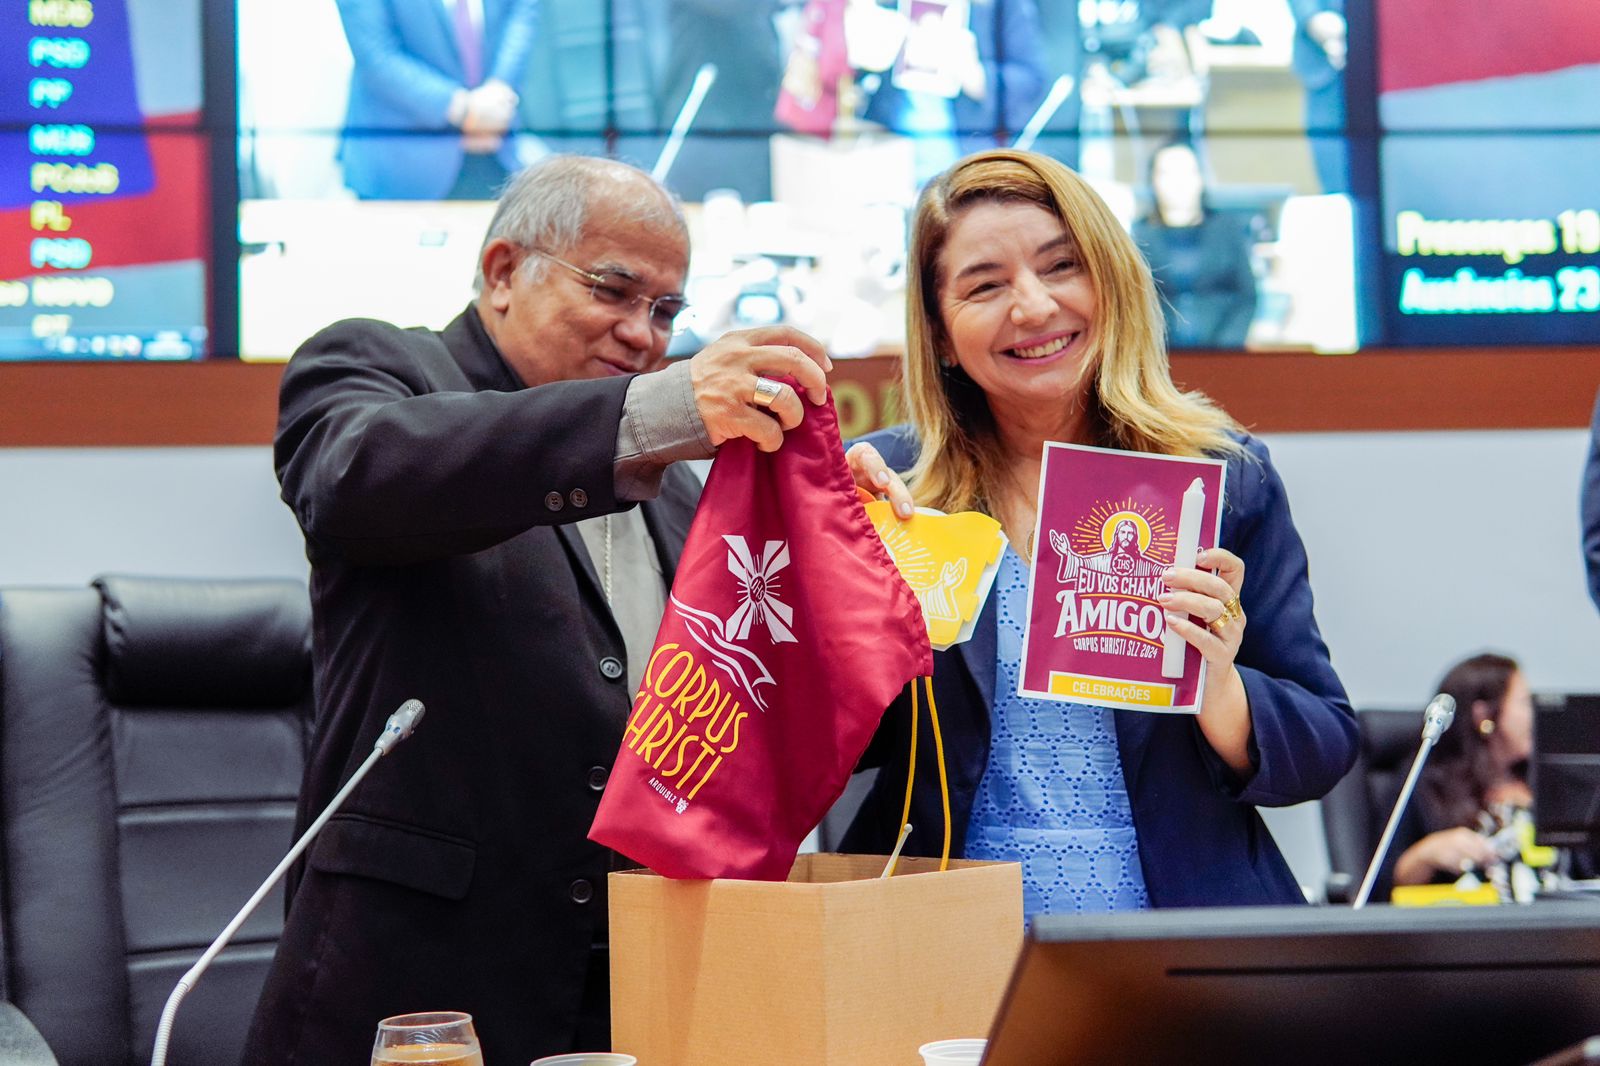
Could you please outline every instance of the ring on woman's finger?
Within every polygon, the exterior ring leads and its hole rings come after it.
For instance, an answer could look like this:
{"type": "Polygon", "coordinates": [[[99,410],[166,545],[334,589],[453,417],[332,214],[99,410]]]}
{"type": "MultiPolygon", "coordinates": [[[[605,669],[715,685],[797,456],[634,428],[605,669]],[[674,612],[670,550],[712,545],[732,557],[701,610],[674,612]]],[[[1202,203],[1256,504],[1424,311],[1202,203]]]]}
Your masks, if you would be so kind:
{"type": "Polygon", "coordinates": [[[762,376],[758,376],[755,383],[752,400],[757,405],[764,408],[769,407],[781,393],[783,386],[781,382],[762,376]]]}
{"type": "Polygon", "coordinates": [[[1211,629],[1218,632],[1231,621],[1242,616],[1242,611],[1238,597],[1236,595],[1222,605],[1222,609],[1218,617],[1208,624],[1211,629]]]}

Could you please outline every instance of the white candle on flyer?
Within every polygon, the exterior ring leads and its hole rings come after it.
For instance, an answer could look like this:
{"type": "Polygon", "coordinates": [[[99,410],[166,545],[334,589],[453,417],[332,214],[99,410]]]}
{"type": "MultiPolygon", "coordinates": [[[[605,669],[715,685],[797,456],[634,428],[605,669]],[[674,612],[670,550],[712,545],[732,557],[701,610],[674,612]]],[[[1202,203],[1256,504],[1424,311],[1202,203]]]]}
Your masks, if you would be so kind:
{"type": "MultiPolygon", "coordinates": [[[[1183,494],[1174,557],[1174,566],[1180,568],[1194,568],[1197,555],[1200,523],[1205,503],[1205,493],[1202,480],[1197,476],[1183,494]]],[[[1163,634],[1162,676],[1166,678],[1180,678],[1183,673],[1187,642],[1169,626],[1165,627],[1163,634]]]]}

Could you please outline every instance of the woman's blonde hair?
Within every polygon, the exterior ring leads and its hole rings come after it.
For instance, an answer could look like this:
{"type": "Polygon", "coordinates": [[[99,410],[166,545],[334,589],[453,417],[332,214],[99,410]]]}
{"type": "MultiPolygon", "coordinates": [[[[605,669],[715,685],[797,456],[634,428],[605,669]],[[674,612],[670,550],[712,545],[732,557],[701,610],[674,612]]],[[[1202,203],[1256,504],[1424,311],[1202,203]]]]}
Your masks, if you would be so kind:
{"type": "Polygon", "coordinates": [[[1136,245],[1103,201],[1077,173],[1047,156],[1012,149],[995,149],[968,156],[934,179],[919,197],[912,228],[907,289],[907,329],[903,387],[911,421],[920,438],[921,453],[908,478],[917,503],[947,511],[993,509],[990,488],[1007,477],[993,416],[983,391],[955,364],[940,305],[940,259],[953,224],[966,210],[979,203],[1031,203],[1050,211],[1068,228],[1096,294],[1097,306],[1084,371],[1093,375],[1087,415],[1101,446],[1172,455],[1230,454],[1242,448],[1229,434],[1238,424],[1202,393],[1181,391],[1172,383],[1165,347],[1164,322],[1150,270],[1136,245]]]}

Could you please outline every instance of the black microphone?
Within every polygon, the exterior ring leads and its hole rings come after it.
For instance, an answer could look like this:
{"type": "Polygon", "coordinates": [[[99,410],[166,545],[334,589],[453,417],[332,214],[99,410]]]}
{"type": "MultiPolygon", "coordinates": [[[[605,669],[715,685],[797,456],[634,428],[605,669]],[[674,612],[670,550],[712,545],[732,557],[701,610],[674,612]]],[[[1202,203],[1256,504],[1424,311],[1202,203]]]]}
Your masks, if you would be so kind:
{"type": "Polygon", "coordinates": [[[375,763],[401,741],[410,736],[424,715],[424,706],[418,699],[408,699],[390,716],[367,758],[296,842],[284,858],[190,969],[182,976],[166,1002],[157,1030],[151,1058],[151,1066],[165,1066],[172,1028],[179,1005],[215,957],[232,938],[239,928],[305,849],[375,763]]]}
{"type": "Polygon", "coordinates": [[[1423,766],[1432,748],[1452,722],[1456,707],[1454,698],[1446,693],[1438,693],[1425,708],[1421,742],[1410,770],[1353,903],[1353,909],[1359,909],[1366,904],[1378,872],[1423,766]]]}

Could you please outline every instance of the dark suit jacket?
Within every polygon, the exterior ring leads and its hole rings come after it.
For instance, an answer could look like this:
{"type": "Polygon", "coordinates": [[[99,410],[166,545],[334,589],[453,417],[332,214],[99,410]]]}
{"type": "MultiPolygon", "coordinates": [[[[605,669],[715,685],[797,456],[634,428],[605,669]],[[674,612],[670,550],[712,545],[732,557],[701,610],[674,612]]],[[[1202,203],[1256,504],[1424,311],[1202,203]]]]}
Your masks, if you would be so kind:
{"type": "MultiPolygon", "coordinates": [[[[420,698],[428,710],[416,734],[379,763],[316,840],[296,889],[249,1043],[263,1063],[366,1062],[378,1019],[394,1013],[451,1009],[473,1013],[488,1062],[515,1064],[568,1048],[595,941],[604,942],[611,853],[586,839],[630,707],[619,633],[572,521],[626,508],[613,495],[613,459],[627,378],[521,387],[470,308],[440,333],[361,320],[337,324],[309,340],[291,361],[283,381],[275,454],[283,495],[305,531],[311,575],[318,721],[298,821],[303,829],[369,753],[386,718],[405,698],[420,698]]],[[[699,485],[689,472],[670,467],[659,498],[643,507],[669,582],[694,510],[699,485]]]]}
{"type": "Polygon", "coordinates": [[[1590,595],[1596,606],[1600,609],[1600,396],[1597,396],[1591,429],[1591,436],[1581,492],[1580,512],[1582,531],[1582,545],[1590,595]]]}
{"type": "MultiPolygon", "coordinates": [[[[1154,907],[1300,903],[1305,899],[1254,807],[1292,804],[1321,797],[1347,772],[1357,753],[1357,724],[1313,617],[1306,556],[1289,514],[1284,489],[1261,442],[1245,436],[1248,454],[1228,460],[1221,543],[1246,561],[1241,600],[1249,621],[1236,663],[1248,695],[1253,723],[1251,753],[1256,772],[1240,782],[1205,741],[1194,718],[1123,710],[1114,712],[1120,758],[1131,803],[1144,879],[1154,907]]],[[[991,599],[970,641],[935,655],[934,688],[948,769],[952,820],[952,855],[961,855],[973,798],[988,761],[996,650],[996,623],[991,599]]],[[[845,840],[842,850],[884,853],[892,847],[902,809],[909,752],[909,700],[902,697],[886,716],[867,758],[885,767],[845,840]]],[[[923,708],[907,853],[938,856],[942,842],[942,811],[935,763],[923,708]]],[[[917,442],[903,426],[868,437],[896,470],[910,468],[917,442]]]]}

